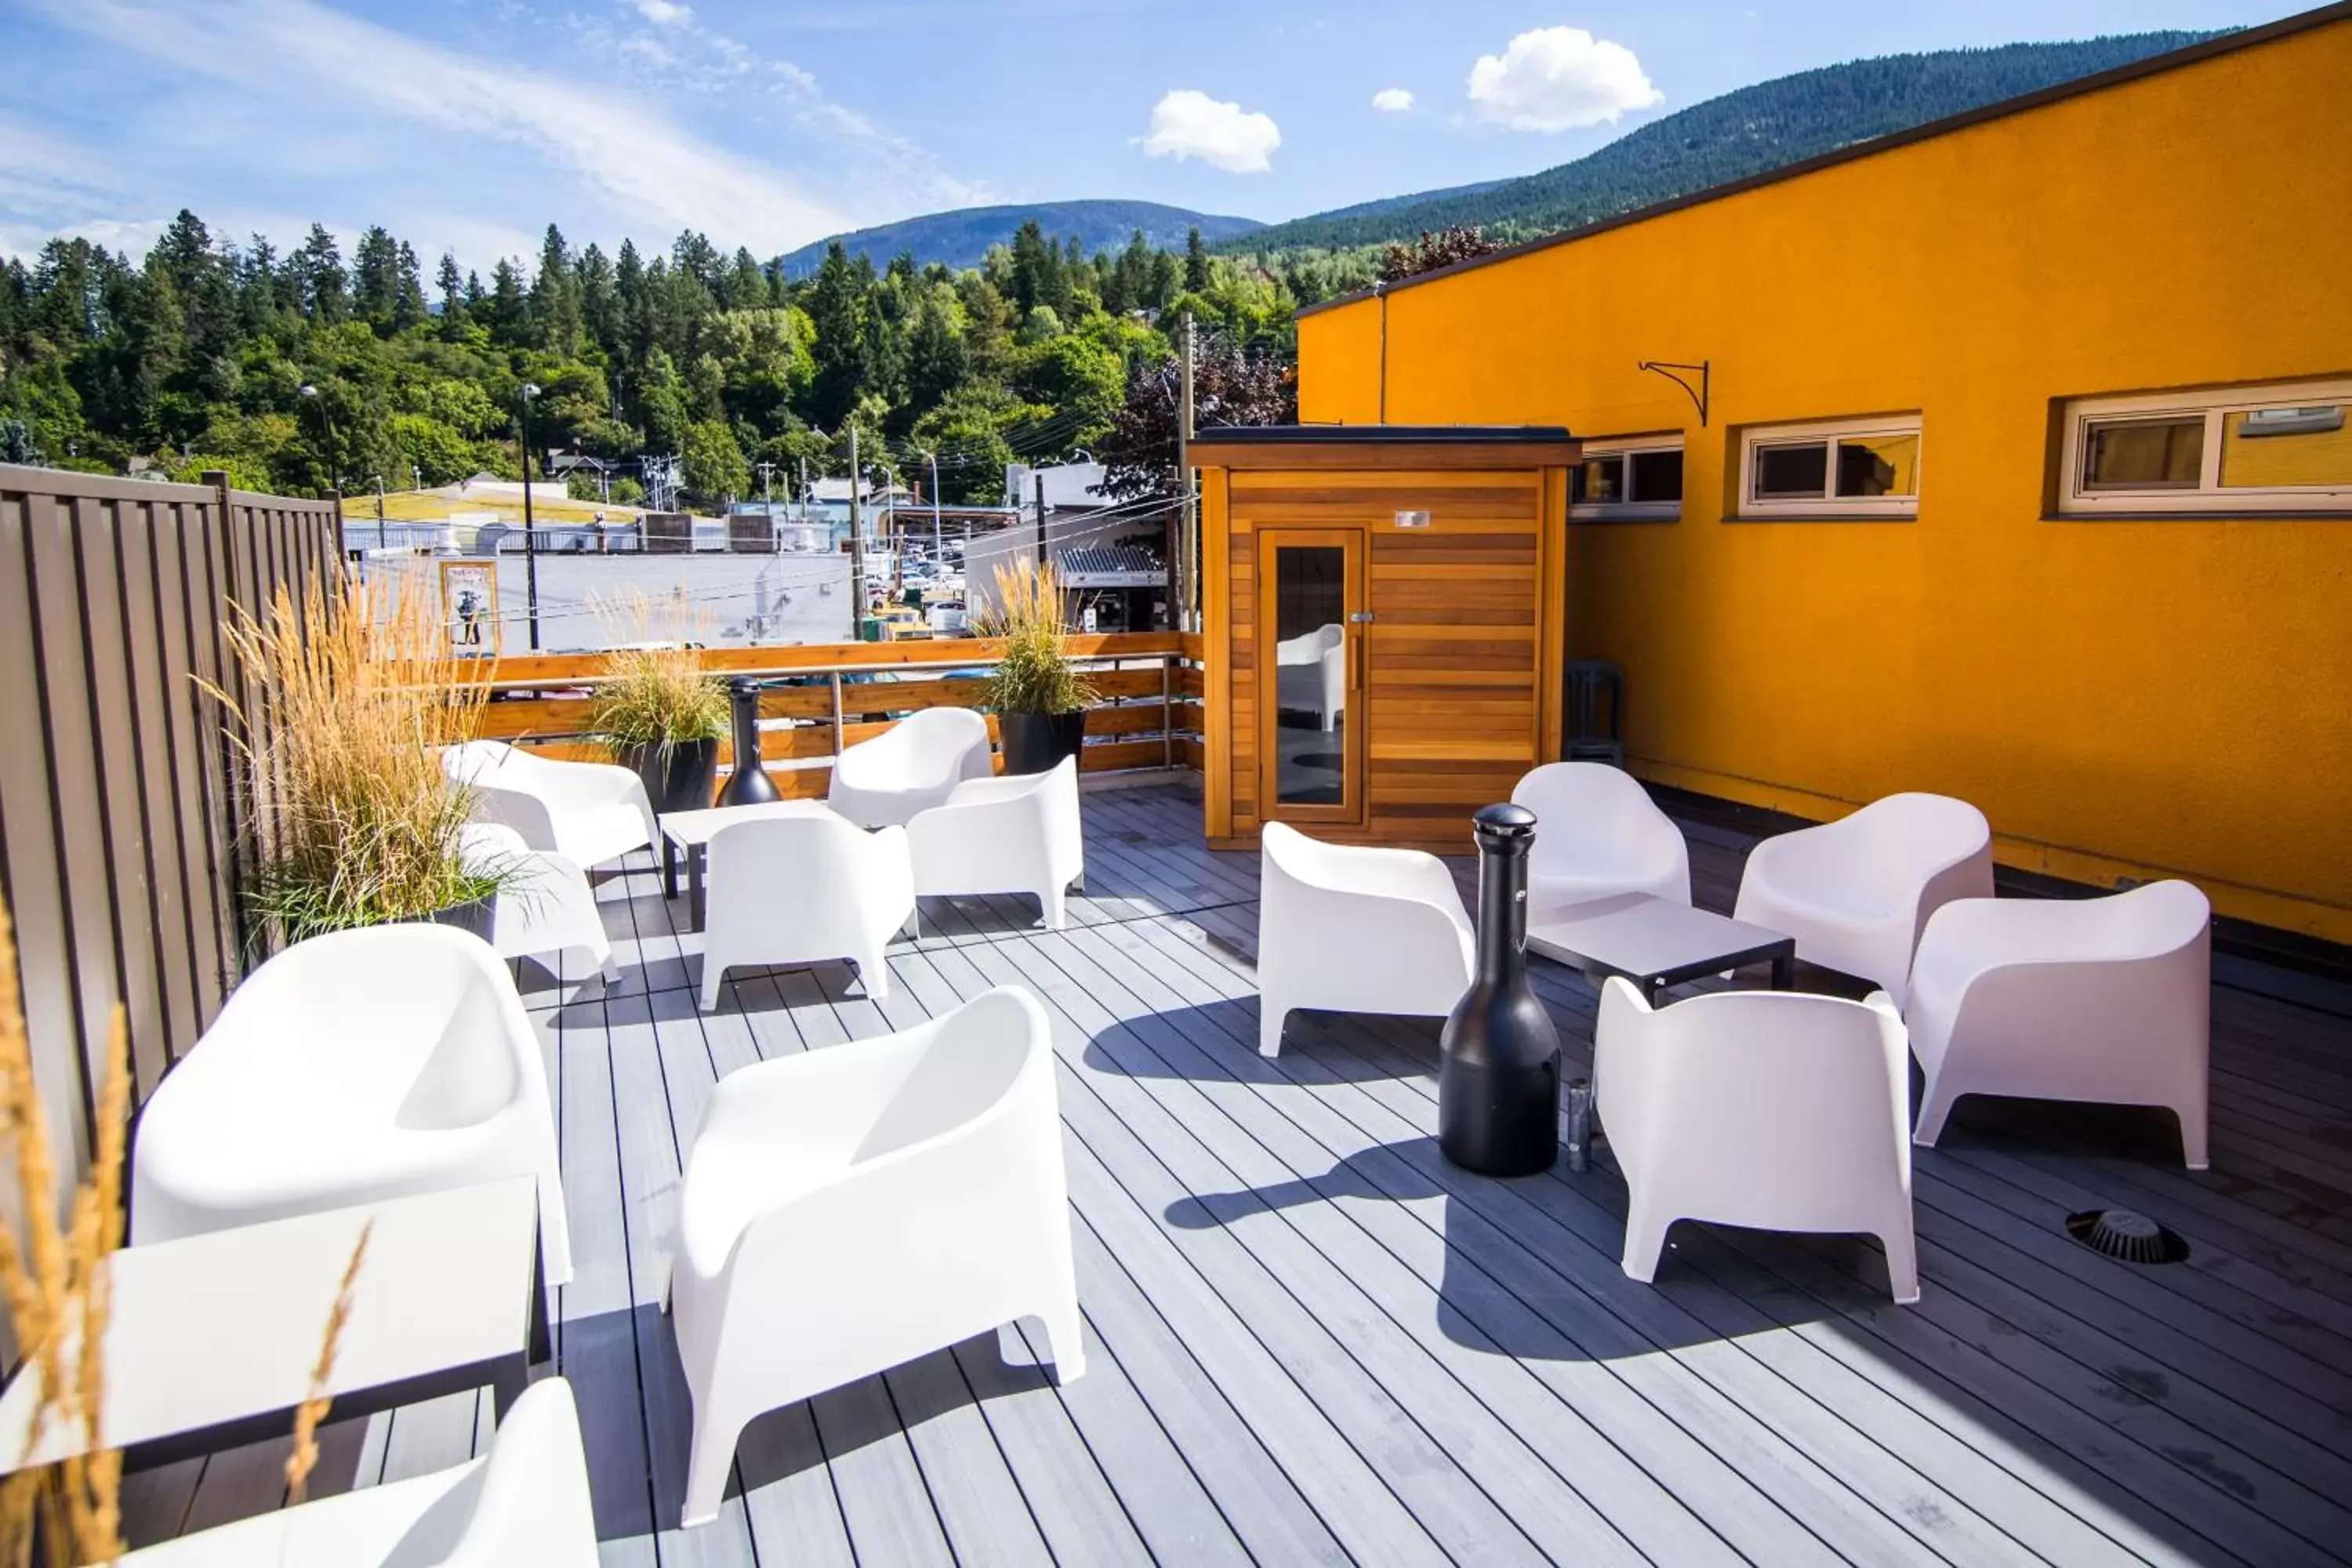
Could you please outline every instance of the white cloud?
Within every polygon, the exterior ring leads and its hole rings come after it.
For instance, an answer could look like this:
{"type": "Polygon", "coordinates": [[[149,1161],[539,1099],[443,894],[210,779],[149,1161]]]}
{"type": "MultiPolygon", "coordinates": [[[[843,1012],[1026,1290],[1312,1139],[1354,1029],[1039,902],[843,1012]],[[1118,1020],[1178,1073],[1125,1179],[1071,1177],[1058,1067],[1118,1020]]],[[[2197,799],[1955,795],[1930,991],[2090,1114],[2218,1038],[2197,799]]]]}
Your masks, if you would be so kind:
{"type": "Polygon", "coordinates": [[[1515,129],[1549,132],[1617,121],[1623,113],[1662,104],[1664,95],[1650,81],[1633,51],[1580,28],[1557,26],[1523,32],[1512,39],[1501,56],[1480,56],[1470,74],[1467,89],[1479,117],[1515,129]]]}
{"type": "Polygon", "coordinates": [[[661,26],[681,24],[690,19],[693,11],[689,5],[673,3],[673,0],[634,0],[635,9],[647,21],[661,26]]]}
{"type": "Polygon", "coordinates": [[[1414,96],[1410,89],[1400,88],[1387,88],[1375,93],[1371,100],[1372,108],[1384,112],[1406,112],[1413,107],[1414,96]]]}
{"type": "Polygon", "coordinates": [[[625,215],[669,228],[722,229],[756,246],[789,248],[854,224],[763,162],[719,148],[614,89],[485,60],[339,13],[312,0],[177,0],[168,5],[129,0],[45,0],[50,19],[182,70],[204,73],[257,94],[284,95],[291,86],[331,99],[343,121],[370,118],[521,147],[603,196],[625,215]]]}
{"type": "Polygon", "coordinates": [[[1149,133],[1136,140],[1149,156],[1199,160],[1234,174],[1269,171],[1271,153],[1280,145],[1281,136],[1276,122],[1265,113],[1244,110],[1238,103],[1213,100],[1205,93],[1189,89],[1170,90],[1153,108],[1149,133]]]}

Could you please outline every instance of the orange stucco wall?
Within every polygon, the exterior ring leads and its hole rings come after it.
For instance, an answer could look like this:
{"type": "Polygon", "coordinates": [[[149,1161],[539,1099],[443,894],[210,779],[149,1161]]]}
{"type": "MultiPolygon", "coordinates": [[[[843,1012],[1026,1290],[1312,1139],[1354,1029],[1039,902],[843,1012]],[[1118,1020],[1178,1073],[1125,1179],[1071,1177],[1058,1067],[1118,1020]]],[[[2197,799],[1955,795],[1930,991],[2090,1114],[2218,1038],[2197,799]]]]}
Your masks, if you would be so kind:
{"type": "Polygon", "coordinates": [[[1626,666],[1629,750],[1637,772],[1665,782],[1821,817],[1906,787],[1959,795],[1988,812],[2008,862],[2092,882],[2178,873],[2200,881],[2225,913],[2352,942],[2352,518],[2061,521],[2044,516],[2060,398],[2352,373],[2352,22],[2338,22],[1389,294],[1368,300],[1301,319],[1301,418],[1355,423],[1561,422],[1583,438],[1681,428],[1687,443],[1681,522],[1577,525],[1570,550],[1571,648],[1626,666]],[[1916,410],[1924,431],[1916,521],[1728,521],[1740,426],[1916,410]],[[1683,395],[1636,361],[1712,361],[1714,403],[1705,429],[1683,395]]]}

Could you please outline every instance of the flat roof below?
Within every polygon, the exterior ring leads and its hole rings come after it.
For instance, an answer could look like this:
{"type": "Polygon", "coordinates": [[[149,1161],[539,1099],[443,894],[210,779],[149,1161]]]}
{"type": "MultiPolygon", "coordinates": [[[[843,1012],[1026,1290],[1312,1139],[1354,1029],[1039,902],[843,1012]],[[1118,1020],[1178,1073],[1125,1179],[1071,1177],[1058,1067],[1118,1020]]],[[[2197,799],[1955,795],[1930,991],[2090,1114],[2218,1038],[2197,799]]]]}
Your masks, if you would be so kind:
{"type": "Polygon", "coordinates": [[[1290,426],[1224,426],[1202,427],[1192,437],[1195,442],[1224,444],[1345,443],[1479,444],[1516,443],[1549,444],[1571,440],[1570,430],[1560,426],[1506,426],[1297,425],[1290,426]]]}

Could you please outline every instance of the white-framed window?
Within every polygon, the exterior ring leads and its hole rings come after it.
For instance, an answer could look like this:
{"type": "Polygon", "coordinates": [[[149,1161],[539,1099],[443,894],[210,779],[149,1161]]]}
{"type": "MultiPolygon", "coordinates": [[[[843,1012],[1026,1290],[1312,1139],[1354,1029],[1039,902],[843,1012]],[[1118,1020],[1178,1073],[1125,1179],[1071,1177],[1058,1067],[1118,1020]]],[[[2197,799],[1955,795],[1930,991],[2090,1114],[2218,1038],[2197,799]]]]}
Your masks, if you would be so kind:
{"type": "Polygon", "coordinates": [[[1916,415],[1748,427],[1740,434],[1739,517],[1759,519],[1787,516],[1811,518],[1865,517],[1908,519],[1917,514],[1922,422],[1916,415]]]}
{"type": "Polygon", "coordinates": [[[1600,438],[1582,441],[1582,459],[1570,474],[1570,516],[1573,519],[1604,521],[1675,521],[1681,517],[1684,479],[1684,441],[1680,434],[1600,438]]]}
{"type": "Polygon", "coordinates": [[[2063,514],[2318,512],[2352,511],[2352,380],[2074,400],[2065,405],[2058,501],[2063,514]]]}

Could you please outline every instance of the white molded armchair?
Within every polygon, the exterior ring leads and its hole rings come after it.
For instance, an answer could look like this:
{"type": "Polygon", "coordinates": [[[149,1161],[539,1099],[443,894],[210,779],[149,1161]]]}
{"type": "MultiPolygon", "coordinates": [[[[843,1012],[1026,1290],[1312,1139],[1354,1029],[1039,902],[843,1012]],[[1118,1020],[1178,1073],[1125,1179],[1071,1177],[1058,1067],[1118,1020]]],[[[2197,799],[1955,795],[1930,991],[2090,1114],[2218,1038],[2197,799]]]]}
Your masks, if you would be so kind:
{"type": "Polygon", "coordinates": [[[453,927],[415,922],[335,932],[307,939],[274,955],[233,992],[213,1026],[161,1082],[142,1110],[131,1156],[131,1242],[140,1245],[523,1174],[537,1177],[543,1280],[551,1288],[569,1282],[572,1266],[554,1123],[541,1049],[504,963],[487,942],[453,927]]]}
{"type": "Polygon", "coordinates": [[[2179,1118],[2187,1167],[2207,1169],[2210,987],[2210,906],[2202,892],[2188,882],[2167,879],[2108,897],[2075,900],[1969,900],[1947,904],[1929,920],[1914,963],[1905,1016],[1927,1079],[1914,1139],[1924,1146],[1936,1143],[1957,1099],[1973,1093],[2168,1108],[2179,1118]]]}
{"type": "Polygon", "coordinates": [[[720,827],[709,841],[701,997],[702,1010],[716,1009],[724,972],[736,965],[797,965],[845,958],[855,961],[867,997],[888,995],[888,971],[883,954],[891,938],[913,921],[917,908],[907,829],[892,826],[869,834],[837,816],[827,813],[738,821],[720,827]]]}
{"type": "Polygon", "coordinates": [[[835,760],[826,800],[833,809],[852,822],[869,828],[905,824],[918,813],[944,803],[959,783],[992,776],[993,765],[986,721],[981,714],[962,708],[933,708],[912,712],[877,737],[846,748],[835,760]]]}
{"type": "Polygon", "coordinates": [[[1325,844],[1278,822],[1263,827],[1257,963],[1261,1055],[1277,1056],[1287,1013],[1302,1007],[1365,1013],[1441,1016],[1450,1014],[1472,980],[1476,954],[1474,929],[1449,871],[1439,858],[1419,851],[1325,844]]]}
{"type": "Polygon", "coordinates": [[[1316,712],[1321,731],[1331,731],[1343,709],[1346,686],[1345,626],[1335,623],[1276,643],[1276,700],[1279,709],[1316,712]]]}
{"type": "Polygon", "coordinates": [[[473,823],[461,830],[460,847],[469,869],[501,875],[507,879],[494,900],[492,945],[502,958],[520,958],[579,952],[610,981],[620,975],[597,903],[584,870],[567,856],[529,848],[519,833],[502,824],[473,823]]]}
{"type": "Polygon", "coordinates": [[[595,1568],[600,1556],[576,1404],[566,1380],[550,1376],[526,1389],[498,1426],[488,1455],[435,1473],[355,1489],[164,1542],[121,1557],[121,1568],[595,1568]]]}
{"type": "Polygon", "coordinates": [[[1534,812],[1538,821],[1529,864],[1529,904],[1556,907],[1635,891],[1685,905],[1692,903],[1688,848],[1680,828],[1657,807],[1638,780],[1612,764],[1592,762],[1563,762],[1538,766],[1523,776],[1512,791],[1512,802],[1534,812]]]}
{"type": "Polygon", "coordinates": [[[970,779],[956,785],[944,804],[919,813],[906,826],[918,896],[1028,893],[1040,900],[1044,922],[1051,930],[1065,928],[1066,889],[1085,875],[1076,758],[1071,756],[1044,773],[970,779]]]}
{"type": "Polygon", "coordinates": [[[1839,820],[1764,839],[1749,853],[1735,910],[1735,919],[1794,937],[1800,959],[1873,982],[1902,1005],[1918,938],[1935,910],[1958,898],[1991,898],[1993,889],[1990,829],[1982,814],[1963,801],[1929,794],[1907,793],[1884,797],[1839,820]]]}
{"type": "Polygon", "coordinates": [[[478,791],[475,819],[513,827],[530,848],[563,854],[583,868],[596,866],[656,842],[656,818],[641,781],[632,770],[614,764],[551,760],[497,741],[473,741],[446,747],[442,754],[446,774],[478,791]]]}
{"type": "Polygon", "coordinates": [[[1000,987],[914,1029],[740,1068],[716,1085],[691,1148],[680,1188],[671,1304],[695,1419],[683,1519],[691,1527],[716,1515],[739,1434],[754,1416],[1028,1316],[1042,1320],[1058,1382],[1080,1375],[1083,1353],[1050,1027],[1039,1002],[1019,987],[1000,987]]]}
{"type": "Polygon", "coordinates": [[[1634,1280],[1651,1281],[1673,1221],[1689,1219],[1772,1230],[1874,1234],[1885,1248],[1892,1295],[1901,1304],[1918,1300],[1907,1115],[1908,1064],[1904,1026],[1883,992],[1865,1003],[1790,993],[1731,991],[1693,997],[1654,1010],[1629,981],[1612,976],[1602,988],[1596,1035],[1595,1085],[1599,1106],[1629,1190],[1622,1267],[1634,1280]]]}

